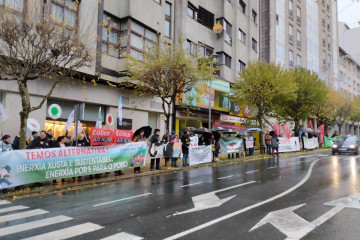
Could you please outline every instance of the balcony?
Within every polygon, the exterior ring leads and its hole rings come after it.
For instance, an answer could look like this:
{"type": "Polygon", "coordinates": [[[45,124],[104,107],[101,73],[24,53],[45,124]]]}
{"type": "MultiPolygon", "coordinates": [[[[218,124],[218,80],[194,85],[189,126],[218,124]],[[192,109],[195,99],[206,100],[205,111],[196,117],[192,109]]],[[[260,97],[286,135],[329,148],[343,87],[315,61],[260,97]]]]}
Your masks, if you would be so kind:
{"type": "Polygon", "coordinates": [[[326,40],[324,39],[322,39],[323,46],[326,46],[326,40]]]}
{"type": "Polygon", "coordinates": [[[290,10],[289,8],[289,16],[292,20],[293,18],[293,10],[290,10]]]}
{"type": "Polygon", "coordinates": [[[300,49],[301,49],[301,41],[297,40],[297,48],[300,49]]]}
{"type": "Polygon", "coordinates": [[[322,19],[322,23],[324,27],[325,25],[325,19],[322,19]]]}
{"type": "Polygon", "coordinates": [[[301,25],[301,19],[298,15],[297,17],[297,23],[300,27],[301,25]]]}

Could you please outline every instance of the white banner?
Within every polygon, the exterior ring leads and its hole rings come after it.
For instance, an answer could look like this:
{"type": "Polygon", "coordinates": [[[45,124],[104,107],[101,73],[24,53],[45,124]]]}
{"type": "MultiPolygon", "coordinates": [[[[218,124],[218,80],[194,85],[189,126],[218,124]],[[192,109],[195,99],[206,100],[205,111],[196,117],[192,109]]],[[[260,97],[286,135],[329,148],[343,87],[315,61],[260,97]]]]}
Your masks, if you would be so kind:
{"type": "Polygon", "coordinates": [[[189,147],[189,164],[190,166],[204,163],[208,163],[212,161],[211,156],[212,152],[211,145],[207,145],[209,146],[201,146],[193,147],[189,147]]]}
{"type": "Polygon", "coordinates": [[[247,150],[249,148],[254,148],[254,137],[252,136],[247,136],[245,142],[247,150]]]}
{"type": "Polygon", "coordinates": [[[279,152],[291,152],[300,151],[300,147],[299,138],[297,137],[291,137],[290,139],[282,137],[281,137],[277,139],[279,139],[279,152]]]}
{"type": "Polygon", "coordinates": [[[311,138],[309,139],[304,137],[303,140],[304,138],[304,148],[307,149],[314,149],[318,147],[319,146],[318,142],[318,138],[316,137],[311,138]]]}

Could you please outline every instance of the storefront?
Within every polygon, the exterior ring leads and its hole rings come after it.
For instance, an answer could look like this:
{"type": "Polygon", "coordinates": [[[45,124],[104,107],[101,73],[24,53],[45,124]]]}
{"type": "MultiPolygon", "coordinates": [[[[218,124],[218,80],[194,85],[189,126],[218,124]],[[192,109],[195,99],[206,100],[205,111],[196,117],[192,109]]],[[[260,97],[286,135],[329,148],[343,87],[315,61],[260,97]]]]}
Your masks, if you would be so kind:
{"type": "MultiPolygon", "coordinates": [[[[49,99],[47,102],[47,108],[53,104],[57,104],[61,107],[61,111],[62,111],[61,115],[58,119],[54,120],[50,118],[48,111],[47,110],[46,116],[45,127],[45,131],[52,129],[54,133],[54,137],[56,138],[65,134],[65,128],[66,122],[71,112],[74,108],[75,102],[60,100],[49,99]]],[[[101,115],[103,120],[105,119],[106,109],[104,106],[99,105],[85,104],[84,120],[81,121],[81,125],[86,135],[89,135],[91,127],[95,127],[98,116],[99,111],[99,107],[102,107],[101,115]]],[[[74,122],[68,131],[73,135],[74,127],[74,122]]],[[[104,121],[102,124],[104,125],[104,121]]]]}

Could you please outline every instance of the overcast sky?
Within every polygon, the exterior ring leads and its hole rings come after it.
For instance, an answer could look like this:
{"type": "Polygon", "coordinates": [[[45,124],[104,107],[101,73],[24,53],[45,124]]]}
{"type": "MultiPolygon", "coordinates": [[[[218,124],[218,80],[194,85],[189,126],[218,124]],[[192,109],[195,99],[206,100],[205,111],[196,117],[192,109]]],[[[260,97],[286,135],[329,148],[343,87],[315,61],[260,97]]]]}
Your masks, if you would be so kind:
{"type": "Polygon", "coordinates": [[[359,23],[360,19],[360,1],[358,0],[337,0],[338,4],[338,21],[343,22],[344,22],[351,28],[360,27],[359,23]]]}

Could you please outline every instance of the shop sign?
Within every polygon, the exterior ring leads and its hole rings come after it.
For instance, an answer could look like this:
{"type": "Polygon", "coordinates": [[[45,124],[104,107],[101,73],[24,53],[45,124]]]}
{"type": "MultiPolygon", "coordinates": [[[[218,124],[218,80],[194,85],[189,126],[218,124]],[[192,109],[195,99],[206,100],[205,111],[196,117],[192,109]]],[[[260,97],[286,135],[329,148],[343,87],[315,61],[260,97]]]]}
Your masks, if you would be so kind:
{"type": "Polygon", "coordinates": [[[112,114],[108,113],[106,116],[106,125],[111,126],[114,124],[114,119],[112,114]]]}
{"type": "Polygon", "coordinates": [[[55,120],[59,118],[60,118],[61,114],[62,114],[62,110],[60,106],[57,104],[51,104],[48,109],[48,114],[51,119],[55,120]]]}
{"type": "Polygon", "coordinates": [[[91,128],[90,135],[91,144],[92,146],[105,145],[112,145],[113,143],[113,136],[114,134],[112,130],[97,128],[91,128]]]}
{"type": "Polygon", "coordinates": [[[133,138],[133,132],[130,130],[123,130],[115,129],[114,132],[114,144],[123,144],[131,142],[133,138]]]}
{"type": "Polygon", "coordinates": [[[118,124],[117,129],[126,130],[132,130],[132,119],[128,119],[124,118],[122,120],[122,125],[119,125],[118,124]]]}
{"type": "Polygon", "coordinates": [[[248,119],[236,117],[235,116],[225,115],[221,115],[220,118],[221,121],[235,123],[245,123],[247,120],[248,119]]]}

